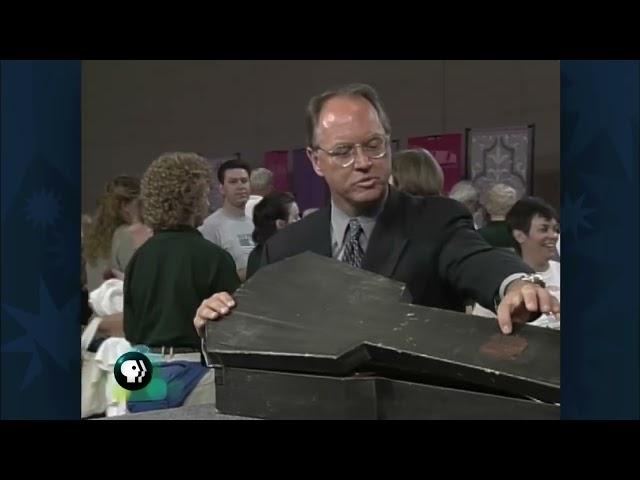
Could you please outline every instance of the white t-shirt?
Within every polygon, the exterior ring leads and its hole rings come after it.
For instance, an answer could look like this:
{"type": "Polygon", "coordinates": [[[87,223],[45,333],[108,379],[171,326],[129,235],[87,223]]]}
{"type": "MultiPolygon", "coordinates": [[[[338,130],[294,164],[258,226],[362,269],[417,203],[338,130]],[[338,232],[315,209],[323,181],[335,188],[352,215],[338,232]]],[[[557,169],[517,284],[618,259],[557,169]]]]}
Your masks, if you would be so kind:
{"type": "Polygon", "coordinates": [[[238,270],[246,269],[248,258],[255,245],[252,239],[252,235],[254,228],[253,222],[246,216],[234,216],[227,214],[221,207],[203,221],[205,222],[197,229],[202,233],[203,237],[224,249],[231,254],[238,270]]]}
{"type": "MultiPolygon", "coordinates": [[[[561,272],[560,262],[551,260],[549,263],[549,268],[545,271],[536,273],[544,280],[548,291],[560,301],[560,287],[561,283],[560,270],[561,272]]],[[[527,325],[531,325],[556,329],[560,329],[560,322],[552,315],[542,315],[534,321],[527,324],[527,325]]],[[[475,315],[495,318],[496,316],[493,312],[483,307],[476,303],[471,314],[475,315]]]]}
{"type": "Polygon", "coordinates": [[[259,195],[250,195],[250,196],[245,206],[245,214],[252,222],[253,220],[253,211],[256,204],[260,202],[261,201],[263,197],[259,195]]]}

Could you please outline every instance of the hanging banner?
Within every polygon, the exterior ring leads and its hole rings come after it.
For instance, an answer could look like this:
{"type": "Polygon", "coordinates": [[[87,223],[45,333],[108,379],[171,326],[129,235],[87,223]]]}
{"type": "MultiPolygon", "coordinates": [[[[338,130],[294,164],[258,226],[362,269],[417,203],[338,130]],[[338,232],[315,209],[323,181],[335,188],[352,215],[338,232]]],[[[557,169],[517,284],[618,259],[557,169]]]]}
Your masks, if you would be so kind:
{"type": "Polygon", "coordinates": [[[273,183],[275,191],[286,192],[290,192],[291,190],[289,170],[289,151],[271,151],[265,153],[263,166],[273,173],[273,183]]]}
{"type": "Polygon", "coordinates": [[[409,138],[408,141],[408,148],[423,148],[429,151],[435,158],[443,170],[444,180],[444,192],[447,196],[453,185],[465,178],[465,163],[463,157],[463,134],[443,134],[409,138]]]}
{"type": "Polygon", "coordinates": [[[481,129],[467,129],[467,165],[468,177],[480,193],[482,202],[488,188],[497,183],[504,183],[516,189],[519,198],[525,195],[530,195],[533,188],[533,158],[535,125],[528,126],[481,129]]]}
{"type": "Polygon", "coordinates": [[[312,165],[306,154],[305,148],[301,148],[292,151],[293,166],[292,170],[293,186],[293,192],[299,207],[301,213],[310,208],[320,208],[329,204],[330,195],[325,180],[317,175],[313,169],[312,165]]]}

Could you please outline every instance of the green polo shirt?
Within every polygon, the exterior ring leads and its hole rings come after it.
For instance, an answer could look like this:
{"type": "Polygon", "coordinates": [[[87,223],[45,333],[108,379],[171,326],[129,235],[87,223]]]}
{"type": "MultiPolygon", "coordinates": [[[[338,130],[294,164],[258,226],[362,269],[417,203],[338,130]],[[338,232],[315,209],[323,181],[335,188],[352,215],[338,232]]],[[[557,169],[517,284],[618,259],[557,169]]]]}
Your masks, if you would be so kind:
{"type": "Polygon", "coordinates": [[[138,249],[127,266],[124,285],[124,330],[126,339],[133,345],[142,344],[150,346],[200,347],[200,341],[193,324],[193,318],[202,301],[218,291],[233,293],[240,284],[233,258],[223,249],[203,238],[199,231],[190,227],[180,227],[175,229],[157,232],[138,249]]]}

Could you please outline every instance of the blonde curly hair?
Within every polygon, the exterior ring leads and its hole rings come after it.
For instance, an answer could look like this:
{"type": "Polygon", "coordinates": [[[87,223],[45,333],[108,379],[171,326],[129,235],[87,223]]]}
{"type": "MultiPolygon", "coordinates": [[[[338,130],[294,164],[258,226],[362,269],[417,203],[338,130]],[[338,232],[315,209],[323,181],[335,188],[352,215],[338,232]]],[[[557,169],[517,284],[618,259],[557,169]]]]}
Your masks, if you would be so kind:
{"type": "Polygon", "coordinates": [[[518,200],[518,195],[516,190],[511,186],[501,183],[497,183],[488,190],[485,201],[485,207],[488,213],[493,217],[504,217],[518,200]]]}
{"type": "Polygon", "coordinates": [[[83,256],[87,263],[94,265],[98,258],[106,258],[110,256],[114,231],[120,226],[129,223],[129,219],[125,215],[122,207],[139,198],[140,192],[140,180],[134,177],[122,175],[113,179],[106,184],[105,191],[98,201],[98,206],[92,222],[88,226],[83,243],[83,256]]]}
{"type": "Polygon", "coordinates": [[[154,230],[164,230],[180,226],[192,226],[208,214],[209,204],[208,194],[213,180],[213,172],[205,159],[194,153],[175,152],[163,154],[149,166],[142,178],[142,191],[141,196],[144,212],[145,223],[154,230]]]}

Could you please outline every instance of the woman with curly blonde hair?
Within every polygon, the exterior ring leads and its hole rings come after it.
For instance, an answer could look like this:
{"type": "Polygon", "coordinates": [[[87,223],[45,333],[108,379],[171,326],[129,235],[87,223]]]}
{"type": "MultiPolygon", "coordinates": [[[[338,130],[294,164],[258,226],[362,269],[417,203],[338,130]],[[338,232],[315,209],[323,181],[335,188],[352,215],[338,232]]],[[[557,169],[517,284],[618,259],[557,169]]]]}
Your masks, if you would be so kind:
{"type": "Polygon", "coordinates": [[[196,153],[165,153],[151,164],[143,176],[141,197],[144,207],[145,222],[153,229],[153,236],[136,251],[125,272],[124,289],[124,330],[126,339],[133,345],[146,345],[152,353],[165,354],[164,361],[194,362],[188,367],[194,375],[178,404],[174,406],[213,402],[213,372],[200,365],[200,339],[193,324],[193,316],[203,300],[220,291],[234,291],[240,284],[234,261],[229,253],[204,238],[196,228],[208,214],[209,204],[208,198],[213,179],[212,172],[207,162],[196,153]]]}
{"type": "Polygon", "coordinates": [[[86,222],[86,232],[83,239],[83,259],[85,264],[87,288],[89,292],[99,287],[104,280],[116,276],[125,270],[127,264],[136,248],[148,238],[150,231],[142,224],[139,200],[140,192],[140,180],[134,177],[121,175],[115,178],[106,184],[105,191],[98,202],[98,208],[91,222],[86,222]]]}
{"type": "Polygon", "coordinates": [[[213,179],[211,168],[203,158],[191,153],[168,153],[161,156],[151,164],[143,176],[141,197],[145,214],[145,223],[155,231],[169,230],[178,227],[197,227],[208,214],[209,206],[209,193],[213,179]]]}

